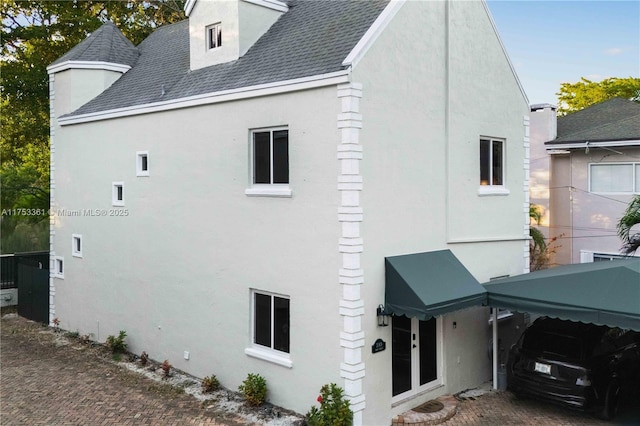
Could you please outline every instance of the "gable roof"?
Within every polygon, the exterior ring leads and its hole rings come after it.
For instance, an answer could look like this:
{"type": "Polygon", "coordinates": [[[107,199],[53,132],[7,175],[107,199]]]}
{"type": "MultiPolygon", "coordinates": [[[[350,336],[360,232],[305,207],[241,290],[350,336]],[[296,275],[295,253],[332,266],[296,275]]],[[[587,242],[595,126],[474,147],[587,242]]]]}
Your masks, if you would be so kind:
{"type": "Polygon", "coordinates": [[[138,49],[122,33],[112,22],[106,22],[84,40],[51,64],[51,66],[63,63],[69,61],[78,61],[103,62],[133,66],[139,55],[138,49]]]}
{"type": "Polygon", "coordinates": [[[138,46],[139,58],[131,69],[100,95],[67,116],[68,117],[148,104],[154,102],[166,101],[276,82],[332,73],[348,68],[343,61],[386,7],[390,0],[343,0],[331,1],[293,0],[289,3],[289,9],[239,60],[190,71],[189,66],[189,29],[187,20],[159,28],[138,46]]]}
{"type": "Polygon", "coordinates": [[[557,136],[555,140],[546,143],[546,145],[561,145],[569,143],[636,140],[640,140],[640,104],[623,98],[613,98],[559,118],[557,122],[557,136]]]}

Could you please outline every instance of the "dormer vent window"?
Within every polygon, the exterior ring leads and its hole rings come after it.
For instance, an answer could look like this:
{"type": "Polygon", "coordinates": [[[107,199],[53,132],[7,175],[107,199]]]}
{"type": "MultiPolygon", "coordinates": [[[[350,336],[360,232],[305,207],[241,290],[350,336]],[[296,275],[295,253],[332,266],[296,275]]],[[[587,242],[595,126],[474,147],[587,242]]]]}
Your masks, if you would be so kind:
{"type": "Polygon", "coordinates": [[[206,28],[206,33],[208,50],[214,49],[222,46],[222,36],[221,23],[217,23],[212,25],[211,25],[206,28]]]}

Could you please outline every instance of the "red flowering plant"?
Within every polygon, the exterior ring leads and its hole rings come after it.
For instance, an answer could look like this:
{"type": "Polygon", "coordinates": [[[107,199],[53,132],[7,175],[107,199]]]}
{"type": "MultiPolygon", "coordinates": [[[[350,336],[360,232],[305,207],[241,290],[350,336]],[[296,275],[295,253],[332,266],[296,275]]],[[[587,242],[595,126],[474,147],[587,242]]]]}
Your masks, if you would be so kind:
{"type": "Polygon", "coordinates": [[[323,385],[317,398],[317,402],[320,403],[320,407],[311,407],[310,411],[306,414],[306,418],[308,426],[351,426],[353,421],[353,413],[350,409],[350,403],[344,396],[344,390],[333,383],[327,385],[323,385]]]}

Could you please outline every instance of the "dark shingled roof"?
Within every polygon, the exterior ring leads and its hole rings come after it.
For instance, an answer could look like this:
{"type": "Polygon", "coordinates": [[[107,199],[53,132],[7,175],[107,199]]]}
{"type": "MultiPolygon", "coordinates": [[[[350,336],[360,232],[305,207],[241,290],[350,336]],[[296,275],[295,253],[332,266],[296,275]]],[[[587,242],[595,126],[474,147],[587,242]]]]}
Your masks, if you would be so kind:
{"type": "Polygon", "coordinates": [[[121,32],[112,22],[107,22],[64,55],[56,60],[50,65],[54,65],[68,61],[100,61],[133,66],[139,55],[138,50],[121,32]]]}
{"type": "Polygon", "coordinates": [[[584,142],[640,140],[640,104],[621,98],[613,98],[559,118],[557,122],[557,138],[545,144],[549,145],[560,145],[569,143],[584,142]]]}
{"type": "Polygon", "coordinates": [[[333,1],[293,0],[288,3],[290,7],[250,49],[245,55],[237,60],[192,71],[189,70],[189,37],[188,20],[159,28],[138,46],[140,55],[134,67],[101,94],[68,116],[71,116],[182,98],[197,95],[335,72],[344,69],[343,61],[388,4],[388,0],[337,0],[333,1]]]}

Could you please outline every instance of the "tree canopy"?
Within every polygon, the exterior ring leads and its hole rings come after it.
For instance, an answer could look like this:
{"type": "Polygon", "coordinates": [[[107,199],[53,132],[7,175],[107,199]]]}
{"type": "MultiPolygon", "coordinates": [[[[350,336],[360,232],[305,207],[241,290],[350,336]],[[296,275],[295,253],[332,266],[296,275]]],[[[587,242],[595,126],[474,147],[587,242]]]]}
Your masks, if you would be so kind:
{"type": "Polygon", "coordinates": [[[559,103],[558,108],[558,114],[563,115],[581,110],[594,104],[616,97],[622,97],[636,102],[640,102],[640,78],[608,78],[599,82],[595,82],[582,77],[580,81],[575,83],[561,83],[560,90],[557,94],[559,103]]]}
{"type": "MultiPolygon", "coordinates": [[[[18,224],[46,222],[49,203],[49,99],[48,76],[46,67],[81,41],[107,21],[113,21],[134,44],[138,44],[158,26],[184,19],[183,0],[65,1],[33,0],[29,1],[1,0],[0,11],[2,18],[2,45],[0,59],[0,106],[2,110],[0,117],[0,154],[3,162],[0,166],[2,219],[2,253],[16,250],[11,238],[18,224]],[[30,208],[44,211],[41,215],[24,217],[13,214],[4,214],[19,208],[30,208]]],[[[30,241],[41,241],[30,249],[39,250],[48,248],[48,231],[45,226],[40,226],[45,235],[30,241]]],[[[21,251],[25,244],[19,244],[21,251]]]]}
{"type": "Polygon", "coordinates": [[[618,235],[621,239],[623,243],[621,250],[622,253],[626,255],[633,255],[640,247],[640,195],[635,195],[629,203],[623,215],[617,224],[618,235]]]}

